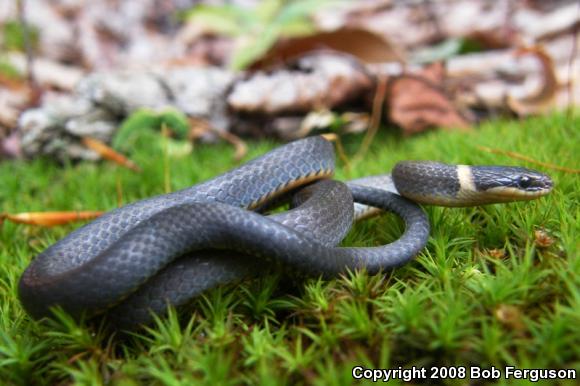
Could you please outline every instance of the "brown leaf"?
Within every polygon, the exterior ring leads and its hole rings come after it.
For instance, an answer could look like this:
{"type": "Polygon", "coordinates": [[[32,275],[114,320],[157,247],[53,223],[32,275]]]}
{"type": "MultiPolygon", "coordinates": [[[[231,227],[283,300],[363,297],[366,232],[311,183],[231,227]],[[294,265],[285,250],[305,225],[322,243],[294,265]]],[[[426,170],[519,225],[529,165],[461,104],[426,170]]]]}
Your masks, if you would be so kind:
{"type": "Polygon", "coordinates": [[[141,171],[140,167],[132,161],[123,155],[119,153],[104,143],[94,138],[84,137],[82,141],[85,146],[93,150],[105,159],[109,160],[119,165],[127,168],[134,171],[139,172],[141,171]]]}
{"type": "Polygon", "coordinates": [[[0,73],[0,86],[4,87],[10,90],[21,91],[25,91],[27,90],[27,86],[25,81],[23,80],[14,78],[6,75],[2,73],[0,73]]]}
{"type": "Polygon", "coordinates": [[[67,224],[72,222],[90,220],[102,215],[105,212],[99,211],[74,211],[66,212],[58,211],[56,212],[28,212],[13,214],[4,214],[0,215],[0,219],[6,219],[16,223],[32,225],[37,225],[47,227],[67,224]]]}
{"type": "Polygon", "coordinates": [[[374,87],[374,78],[357,59],[348,55],[332,53],[319,53],[301,57],[291,65],[268,71],[257,71],[234,83],[227,97],[228,108],[237,113],[245,113],[257,115],[287,115],[297,113],[305,113],[313,110],[330,109],[353,102],[360,102],[374,87]]]}
{"type": "Polygon", "coordinates": [[[516,113],[521,116],[544,113],[551,109],[554,105],[556,100],[556,96],[560,88],[559,82],[557,78],[555,67],[553,60],[547,52],[541,46],[535,46],[518,49],[515,53],[516,57],[520,57],[526,55],[533,55],[539,60],[542,70],[543,85],[534,93],[518,98],[511,95],[507,96],[507,104],[516,113]]]}
{"type": "Polygon", "coordinates": [[[404,61],[404,55],[399,49],[379,35],[365,29],[345,27],[334,31],[326,32],[320,32],[309,36],[282,40],[277,43],[261,58],[248,67],[252,70],[263,69],[284,62],[290,61],[310,52],[322,50],[331,50],[346,53],[356,57],[363,62],[368,63],[380,63],[398,61],[404,61]]]}
{"type": "Polygon", "coordinates": [[[446,71],[445,64],[441,61],[437,61],[439,62],[434,62],[428,65],[421,69],[421,70],[417,75],[421,76],[421,77],[435,85],[440,85],[445,81],[446,75],[446,71]]]}
{"type": "Polygon", "coordinates": [[[437,85],[433,80],[439,83],[442,78],[441,69],[438,64],[436,67],[426,69],[425,75],[413,75],[407,74],[391,78],[389,82],[389,88],[387,101],[388,107],[388,116],[391,121],[403,128],[405,134],[413,134],[434,127],[441,127],[463,129],[470,129],[470,123],[467,118],[460,114],[442,88],[437,85]]]}

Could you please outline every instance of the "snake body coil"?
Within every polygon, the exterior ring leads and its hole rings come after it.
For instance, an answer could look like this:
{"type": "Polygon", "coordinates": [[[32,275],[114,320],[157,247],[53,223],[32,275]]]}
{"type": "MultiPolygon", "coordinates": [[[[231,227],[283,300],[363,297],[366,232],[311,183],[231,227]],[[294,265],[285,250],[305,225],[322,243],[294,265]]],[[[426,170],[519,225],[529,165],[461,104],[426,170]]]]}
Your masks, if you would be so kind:
{"type": "MultiPolygon", "coordinates": [[[[397,191],[415,200],[457,206],[517,199],[527,199],[546,194],[553,185],[547,176],[523,168],[454,166],[434,163],[401,163],[392,171],[396,188],[390,183],[381,190],[375,184],[387,177],[354,181],[347,186],[337,181],[322,181],[309,186],[302,194],[299,207],[284,213],[266,217],[247,209],[259,209],[271,200],[304,184],[331,176],[334,168],[333,146],[322,137],[312,137],[288,144],[216,178],[184,190],[139,201],[112,211],[70,234],[38,255],[24,273],[19,284],[20,299],[28,313],[37,318],[49,315],[51,306],[59,306],[73,315],[84,313],[91,315],[107,310],[123,325],[147,322],[151,312],[162,312],[168,303],[177,305],[213,286],[246,276],[267,262],[284,264],[310,274],[333,276],[346,270],[364,268],[372,273],[403,264],[417,254],[426,244],[429,234],[429,223],[423,211],[414,203],[400,196],[397,191]],[[394,212],[404,220],[406,228],[401,238],[385,246],[369,248],[335,248],[349,230],[353,219],[353,198],[357,203],[394,212]],[[502,172],[500,180],[490,177],[502,172]],[[420,179],[430,178],[430,185],[420,179]]],[[[358,216],[368,208],[357,206],[358,216]]]]}

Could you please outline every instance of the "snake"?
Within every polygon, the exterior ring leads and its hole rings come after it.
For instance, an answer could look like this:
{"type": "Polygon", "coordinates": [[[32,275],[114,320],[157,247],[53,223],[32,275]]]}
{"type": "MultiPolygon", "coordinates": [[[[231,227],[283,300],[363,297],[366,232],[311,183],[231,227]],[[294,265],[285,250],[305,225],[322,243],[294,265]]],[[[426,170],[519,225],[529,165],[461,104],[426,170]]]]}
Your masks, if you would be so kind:
{"type": "Polygon", "coordinates": [[[211,288],[262,272],[272,266],[279,266],[286,272],[332,278],[351,270],[366,270],[370,275],[400,266],[417,256],[429,241],[430,223],[420,204],[456,207],[535,199],[552,191],[553,183],[550,177],[537,171],[521,167],[452,165],[431,161],[402,161],[396,164],[389,174],[365,177],[345,183],[331,179],[335,168],[333,144],[321,136],[312,136],[286,144],[217,177],[181,190],[140,200],[110,211],[72,232],[37,255],[23,273],[18,284],[19,298],[26,312],[35,319],[51,316],[54,308],[59,307],[74,317],[106,315],[115,325],[130,328],[150,322],[153,315],[165,312],[168,305],[182,305],[211,288]],[[381,211],[392,211],[404,221],[405,229],[399,238],[387,245],[367,247],[338,247],[356,218],[368,217],[381,211]],[[267,209],[287,200],[293,201],[289,211],[265,215],[267,209]]]}

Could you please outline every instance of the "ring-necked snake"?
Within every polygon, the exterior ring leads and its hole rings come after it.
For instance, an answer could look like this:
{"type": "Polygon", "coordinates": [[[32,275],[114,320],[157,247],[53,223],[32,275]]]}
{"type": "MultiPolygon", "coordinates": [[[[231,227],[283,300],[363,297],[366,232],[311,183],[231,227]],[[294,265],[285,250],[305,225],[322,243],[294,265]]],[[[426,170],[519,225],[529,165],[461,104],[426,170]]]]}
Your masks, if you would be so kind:
{"type": "Polygon", "coordinates": [[[345,184],[327,179],[334,173],[334,154],[332,144],[321,137],[309,137],[278,148],[265,155],[211,180],[176,192],[139,201],[114,210],[69,234],[37,256],[23,274],[19,284],[19,297],[26,311],[36,319],[50,314],[51,307],[59,306],[73,315],[107,313],[122,327],[147,322],[153,312],[163,312],[168,304],[180,305],[211,287],[247,276],[273,262],[312,275],[334,276],[347,270],[363,268],[371,273],[401,265],[417,255],[428,241],[429,223],[424,211],[414,202],[450,206],[465,206],[536,198],[549,193],[553,183],[547,175],[519,167],[450,165],[432,162],[404,161],[395,166],[391,175],[368,177],[345,184]],[[349,230],[354,218],[368,214],[369,208],[393,211],[405,222],[405,232],[398,240],[384,246],[364,248],[336,247],[349,230]],[[296,207],[284,213],[266,216],[250,210],[257,210],[309,183],[294,199],[296,207]]]}

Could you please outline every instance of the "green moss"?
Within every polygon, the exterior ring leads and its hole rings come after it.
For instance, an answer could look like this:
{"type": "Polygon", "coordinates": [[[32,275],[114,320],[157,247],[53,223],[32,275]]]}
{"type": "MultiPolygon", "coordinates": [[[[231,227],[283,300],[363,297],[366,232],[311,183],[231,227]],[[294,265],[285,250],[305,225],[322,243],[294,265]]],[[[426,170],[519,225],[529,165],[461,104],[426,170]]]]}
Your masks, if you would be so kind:
{"type": "Polygon", "coordinates": [[[140,109],[133,113],[124,120],[114,136],[112,146],[123,151],[129,151],[135,147],[135,143],[152,131],[161,132],[164,126],[179,139],[185,139],[189,131],[189,124],[186,116],[182,113],[176,110],[169,110],[157,112],[146,109],[140,109]]]}
{"type": "MultiPolygon", "coordinates": [[[[434,159],[446,162],[476,164],[513,164],[542,169],[552,175],[557,186],[550,196],[533,202],[460,209],[427,208],[433,231],[427,248],[412,262],[391,272],[374,276],[358,273],[334,280],[311,279],[290,285],[278,275],[215,289],[193,303],[187,310],[174,311],[147,330],[126,340],[112,339],[97,327],[75,322],[62,314],[53,322],[31,322],[17,300],[17,279],[32,257],[77,226],[43,229],[5,223],[0,234],[0,370],[0,383],[17,384],[267,384],[297,384],[342,385],[352,383],[352,366],[380,367],[448,365],[579,369],[580,359],[580,259],[577,252],[580,229],[580,181],[577,175],[552,170],[477,149],[481,145],[519,152],[539,160],[579,169],[580,117],[559,114],[522,121],[492,121],[469,134],[439,131],[405,139],[386,129],[376,138],[366,158],[346,171],[340,164],[336,176],[341,179],[388,172],[399,159],[434,159]],[[534,231],[544,230],[555,242],[547,248],[536,247],[534,231]]],[[[0,211],[18,212],[42,210],[111,209],[118,206],[117,190],[121,187],[123,203],[163,193],[166,164],[170,169],[171,186],[176,190],[210,178],[233,167],[233,149],[224,144],[196,146],[190,157],[170,158],[164,163],[159,131],[147,130],[132,143],[132,157],[144,170],[140,175],[108,163],[69,165],[63,168],[44,160],[0,164],[0,211]]],[[[343,245],[375,245],[391,241],[399,235],[403,226],[391,215],[357,224],[343,245]]],[[[250,143],[248,160],[278,145],[270,142],[250,143]]],[[[345,147],[351,154],[360,146],[360,136],[344,137],[345,147]]]]}

